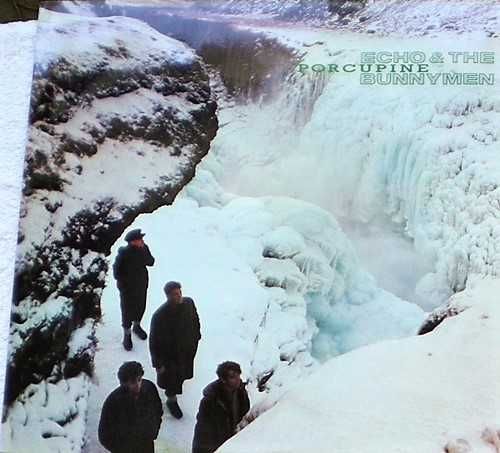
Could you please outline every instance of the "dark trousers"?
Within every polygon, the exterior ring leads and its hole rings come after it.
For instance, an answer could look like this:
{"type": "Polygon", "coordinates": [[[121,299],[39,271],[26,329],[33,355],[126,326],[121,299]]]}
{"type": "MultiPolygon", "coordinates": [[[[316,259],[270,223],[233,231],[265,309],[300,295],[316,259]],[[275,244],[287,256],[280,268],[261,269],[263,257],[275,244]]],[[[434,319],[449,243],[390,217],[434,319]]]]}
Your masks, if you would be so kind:
{"type": "Polygon", "coordinates": [[[186,354],[183,358],[176,363],[167,360],[164,365],[165,369],[163,373],[157,373],[157,386],[165,390],[166,397],[179,395],[183,393],[183,389],[182,389],[184,381],[193,378],[193,366],[196,352],[197,352],[198,345],[196,343],[196,349],[189,354],[186,354]]]}
{"type": "Polygon", "coordinates": [[[131,327],[133,322],[138,322],[140,323],[144,314],[146,306],[147,286],[146,288],[136,288],[124,290],[125,289],[120,290],[120,301],[122,320],[122,327],[128,329],[131,327]]]}

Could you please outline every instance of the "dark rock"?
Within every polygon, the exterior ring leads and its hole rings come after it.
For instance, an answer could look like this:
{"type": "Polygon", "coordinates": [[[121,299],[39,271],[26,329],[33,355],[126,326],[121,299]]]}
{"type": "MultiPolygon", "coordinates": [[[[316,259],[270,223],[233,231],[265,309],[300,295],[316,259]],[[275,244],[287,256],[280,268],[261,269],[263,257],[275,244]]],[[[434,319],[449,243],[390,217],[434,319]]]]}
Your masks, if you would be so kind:
{"type": "Polygon", "coordinates": [[[439,308],[434,311],[429,315],[420,328],[417,335],[423,335],[433,331],[433,330],[449,317],[452,317],[457,315],[464,311],[468,307],[461,307],[448,305],[443,308],[439,308]]]}
{"type": "Polygon", "coordinates": [[[258,377],[257,387],[259,392],[264,392],[267,388],[267,383],[271,378],[274,374],[274,370],[272,370],[258,377]]]}

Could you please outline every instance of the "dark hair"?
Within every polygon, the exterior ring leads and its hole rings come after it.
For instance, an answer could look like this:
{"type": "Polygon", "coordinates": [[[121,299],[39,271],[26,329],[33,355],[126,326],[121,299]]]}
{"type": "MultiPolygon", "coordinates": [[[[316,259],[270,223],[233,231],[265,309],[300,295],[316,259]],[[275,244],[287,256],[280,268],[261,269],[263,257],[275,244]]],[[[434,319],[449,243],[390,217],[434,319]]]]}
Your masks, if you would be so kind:
{"type": "Polygon", "coordinates": [[[129,361],[123,363],[120,367],[117,374],[119,380],[121,384],[127,383],[144,375],[144,371],[142,366],[139,362],[133,361],[129,361]]]}
{"type": "Polygon", "coordinates": [[[226,379],[231,371],[241,374],[241,368],[239,364],[235,362],[230,361],[226,361],[220,364],[219,364],[216,371],[217,375],[220,379],[226,379]]]}
{"type": "Polygon", "coordinates": [[[181,284],[178,282],[174,281],[170,281],[165,284],[164,289],[165,294],[168,296],[169,293],[174,289],[181,289],[181,284]]]}

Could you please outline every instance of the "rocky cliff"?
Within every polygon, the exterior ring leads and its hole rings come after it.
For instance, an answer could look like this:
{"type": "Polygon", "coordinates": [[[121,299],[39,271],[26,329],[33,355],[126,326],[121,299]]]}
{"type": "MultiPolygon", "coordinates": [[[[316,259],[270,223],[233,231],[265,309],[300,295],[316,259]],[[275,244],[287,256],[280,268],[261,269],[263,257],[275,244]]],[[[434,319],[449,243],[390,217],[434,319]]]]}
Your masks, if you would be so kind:
{"type": "Polygon", "coordinates": [[[21,395],[21,401],[29,401],[23,391],[29,386],[47,380],[53,383],[85,373],[92,374],[92,360],[95,348],[94,325],[100,314],[100,298],[108,266],[106,257],[111,246],[138,215],[171,203],[182,188],[194,175],[196,166],[207,152],[217,130],[216,105],[211,96],[207,74],[201,60],[186,46],[155,31],[140,21],[124,17],[86,18],[50,13],[39,22],[24,180],[24,196],[21,212],[15,294],[12,315],[6,403],[10,404],[21,395]]]}

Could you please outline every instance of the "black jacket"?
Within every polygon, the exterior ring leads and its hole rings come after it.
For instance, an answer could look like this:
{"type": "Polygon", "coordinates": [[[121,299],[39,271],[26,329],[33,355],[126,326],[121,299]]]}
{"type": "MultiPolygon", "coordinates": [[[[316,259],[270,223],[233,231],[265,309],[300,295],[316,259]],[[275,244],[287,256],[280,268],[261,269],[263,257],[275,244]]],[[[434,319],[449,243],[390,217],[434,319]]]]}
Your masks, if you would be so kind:
{"type": "Polygon", "coordinates": [[[137,453],[147,449],[142,446],[149,445],[157,438],[161,423],[163,413],[162,404],[156,387],[151,381],[143,379],[140,393],[137,401],[125,387],[121,386],[115,389],[106,399],[102,408],[98,431],[99,442],[110,452],[124,452],[137,453]]]}
{"type": "Polygon", "coordinates": [[[113,274],[120,290],[132,287],[136,287],[147,288],[148,284],[148,272],[146,266],[153,266],[155,260],[150,251],[147,245],[142,248],[129,244],[119,249],[113,267],[113,274]]]}
{"type": "Polygon", "coordinates": [[[162,366],[166,369],[163,375],[158,375],[158,385],[177,394],[182,393],[182,382],[193,377],[193,364],[199,341],[201,337],[199,317],[193,300],[188,297],[183,297],[183,302],[179,304],[166,302],[159,307],[153,315],[150,329],[149,342],[152,364],[155,369],[162,366]]]}
{"type": "Polygon", "coordinates": [[[200,403],[194,434],[192,453],[211,453],[215,451],[227,440],[235,434],[235,430],[237,425],[250,408],[250,404],[247,392],[243,384],[237,391],[238,407],[238,413],[235,419],[231,413],[231,408],[221,380],[216,380],[207,386],[203,391],[203,397],[200,403]]]}

